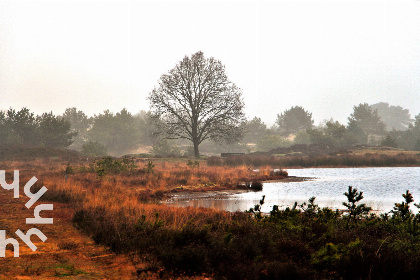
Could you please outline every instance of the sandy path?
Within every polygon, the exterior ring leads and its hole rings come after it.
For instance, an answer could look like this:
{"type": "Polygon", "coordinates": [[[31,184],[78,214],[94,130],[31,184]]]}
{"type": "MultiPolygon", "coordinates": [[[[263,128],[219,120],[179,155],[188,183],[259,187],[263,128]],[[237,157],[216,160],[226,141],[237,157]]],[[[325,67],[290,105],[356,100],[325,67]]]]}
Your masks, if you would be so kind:
{"type": "Polygon", "coordinates": [[[55,222],[51,225],[26,225],[26,218],[33,217],[33,209],[38,203],[29,210],[24,205],[28,199],[22,193],[19,199],[13,199],[12,192],[0,188],[0,230],[6,230],[6,237],[19,240],[20,248],[20,257],[14,259],[11,245],[8,245],[5,258],[0,258],[0,279],[63,279],[118,279],[137,279],[136,269],[127,256],[117,255],[102,246],[97,245],[88,237],[83,235],[72,226],[71,218],[74,212],[68,205],[54,202],[54,211],[41,211],[41,217],[52,217],[55,222]],[[23,232],[33,227],[40,229],[47,237],[45,243],[33,234],[31,240],[39,248],[34,252],[22,241],[16,236],[15,231],[20,228],[23,232]]]}

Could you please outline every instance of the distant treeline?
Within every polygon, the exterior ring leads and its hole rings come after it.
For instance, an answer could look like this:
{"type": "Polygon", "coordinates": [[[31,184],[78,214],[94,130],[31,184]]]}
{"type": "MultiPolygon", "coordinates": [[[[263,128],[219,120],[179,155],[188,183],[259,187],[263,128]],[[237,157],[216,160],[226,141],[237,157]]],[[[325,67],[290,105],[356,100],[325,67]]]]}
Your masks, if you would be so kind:
{"type": "MultiPolygon", "coordinates": [[[[134,115],[123,109],[115,114],[107,110],[90,118],[82,111],[70,107],[61,115],[56,116],[51,112],[37,116],[28,109],[23,107],[19,112],[11,108],[4,112],[0,111],[0,145],[22,145],[32,147],[68,148],[79,151],[86,155],[99,156],[109,155],[118,156],[133,153],[150,153],[156,156],[166,157],[171,156],[177,157],[193,155],[193,149],[190,141],[179,139],[164,139],[163,133],[158,128],[157,120],[148,112],[144,111],[134,115]]],[[[261,119],[256,117],[241,124],[243,135],[242,141],[231,143],[218,143],[207,140],[200,144],[200,152],[207,154],[218,154],[222,152],[238,152],[247,153],[259,151],[267,151],[281,147],[282,148],[297,144],[320,144],[333,145],[337,147],[345,147],[364,144],[377,145],[400,148],[408,150],[420,150],[420,113],[412,119],[407,109],[382,103],[371,105],[364,103],[354,107],[354,111],[348,118],[348,124],[342,124],[332,119],[315,126],[311,113],[299,106],[294,106],[278,115],[275,125],[269,128],[261,119]]]]}
{"type": "Polygon", "coordinates": [[[36,116],[27,107],[17,111],[11,108],[5,112],[0,112],[0,142],[3,146],[7,145],[31,147],[68,148],[81,151],[87,155],[102,156],[109,153],[115,155],[127,153],[140,144],[151,145],[151,142],[146,135],[150,132],[146,126],[146,113],[142,113],[134,116],[124,109],[119,112],[114,114],[107,110],[100,114],[90,117],[75,108],[66,109],[63,115],[56,116],[51,112],[36,116]]]}
{"type": "Polygon", "coordinates": [[[254,151],[267,151],[281,147],[286,147],[296,144],[322,144],[333,145],[339,147],[368,144],[402,148],[408,150],[420,150],[420,113],[412,120],[409,111],[398,106],[390,106],[386,103],[380,103],[372,105],[365,103],[354,107],[353,113],[349,116],[347,125],[338,122],[333,120],[326,120],[317,126],[313,124],[312,114],[301,107],[297,106],[289,109],[278,115],[277,120],[275,125],[269,129],[266,126],[259,118],[255,118],[245,124],[245,133],[244,142],[252,142],[256,144],[254,151]]]}
{"type": "Polygon", "coordinates": [[[102,113],[89,117],[83,112],[74,108],[67,108],[62,116],[66,120],[70,122],[72,132],[78,132],[70,148],[81,151],[86,154],[91,154],[97,156],[102,156],[108,154],[118,156],[130,153],[141,145],[152,145],[151,135],[153,135],[153,126],[149,120],[148,114],[144,111],[137,114],[133,115],[125,109],[123,109],[115,114],[107,110],[102,113]]]}
{"type": "Polygon", "coordinates": [[[59,148],[68,147],[73,142],[73,138],[77,133],[71,131],[71,123],[65,120],[64,118],[56,116],[51,113],[46,113],[36,116],[26,108],[22,108],[19,112],[12,108],[5,112],[0,112],[0,143],[3,145],[16,145],[21,144],[27,146],[35,146],[59,148]]]}

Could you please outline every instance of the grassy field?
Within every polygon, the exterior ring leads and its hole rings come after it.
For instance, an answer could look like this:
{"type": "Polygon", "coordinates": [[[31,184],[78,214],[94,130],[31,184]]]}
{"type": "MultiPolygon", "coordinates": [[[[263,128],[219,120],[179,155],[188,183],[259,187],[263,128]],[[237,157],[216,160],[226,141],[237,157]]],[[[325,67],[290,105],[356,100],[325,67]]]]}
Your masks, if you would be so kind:
{"type": "MultiPolygon", "coordinates": [[[[257,174],[244,166],[236,168],[206,167],[205,162],[196,163],[185,160],[168,161],[162,160],[151,163],[147,160],[139,160],[134,167],[130,161],[130,169],[121,170],[111,169],[107,165],[103,173],[99,172],[104,166],[86,162],[73,160],[71,164],[56,157],[24,161],[3,161],[0,165],[0,170],[6,170],[6,181],[10,183],[13,179],[13,170],[20,170],[20,179],[21,197],[13,200],[13,192],[0,188],[3,215],[0,222],[1,228],[7,231],[7,237],[13,237],[15,231],[19,228],[25,232],[31,227],[25,224],[25,218],[34,215],[23,206],[26,202],[23,195],[23,186],[33,176],[39,178],[30,191],[35,192],[45,185],[49,190],[41,197],[43,201],[53,202],[55,211],[44,211],[42,217],[54,217],[54,225],[42,225],[38,227],[49,239],[44,243],[33,236],[35,245],[40,248],[34,253],[21,242],[21,257],[13,258],[12,246],[8,247],[7,254],[0,266],[0,275],[6,279],[35,279],[68,277],[73,278],[81,275],[87,279],[108,279],[159,278],[163,275],[169,278],[186,278],[185,274],[167,270],[153,257],[143,254],[130,254],[128,248],[133,244],[126,242],[112,245],[104,243],[92,234],[83,235],[81,231],[76,230],[84,220],[79,218],[88,213],[106,214],[102,219],[95,217],[96,226],[119,228],[121,224],[134,225],[141,219],[147,224],[150,220],[157,224],[163,219],[165,229],[180,230],[185,224],[192,223],[197,226],[203,226],[208,219],[228,221],[232,218],[229,213],[203,209],[173,209],[157,203],[165,194],[180,191],[196,191],[217,190],[237,187],[238,182],[252,180],[283,179],[287,174],[263,170],[257,174]],[[88,236],[94,237],[93,241],[88,236]],[[123,252],[127,254],[115,254],[123,252]]],[[[201,278],[200,274],[187,276],[192,279],[201,278]]],[[[108,236],[107,230],[95,228],[100,230],[104,236],[108,236]]],[[[111,163],[119,160],[112,159],[111,163]]]]}
{"type": "MultiPolygon", "coordinates": [[[[34,175],[40,180],[32,187],[32,193],[44,186],[48,188],[42,199],[54,204],[54,210],[41,212],[41,217],[54,217],[54,225],[42,225],[38,227],[49,239],[44,243],[33,236],[34,242],[40,248],[34,253],[21,243],[21,258],[10,257],[12,251],[8,248],[8,257],[1,260],[0,273],[4,279],[66,278],[73,279],[203,279],[207,278],[222,279],[415,279],[420,271],[420,216],[411,213],[409,209],[416,207],[405,196],[392,213],[378,217],[356,207],[364,201],[358,201],[350,214],[317,208],[316,201],[284,210],[273,208],[270,214],[264,215],[259,212],[259,205],[247,213],[231,213],[201,208],[173,208],[157,203],[167,194],[180,191],[201,191],[243,188],[243,182],[273,179],[281,180],[287,178],[287,173],[273,171],[277,164],[260,167],[260,172],[254,172],[252,164],[233,166],[209,166],[206,161],[184,160],[111,159],[105,158],[90,162],[79,160],[67,161],[54,156],[50,158],[0,162],[0,170],[6,170],[6,179],[11,182],[13,170],[20,170],[20,186],[22,195],[24,184],[34,175]]],[[[30,228],[23,221],[32,214],[23,206],[27,198],[12,199],[12,191],[0,189],[0,196],[2,208],[1,229],[6,229],[10,238],[18,227],[23,230],[30,228]]],[[[343,201],[350,203],[347,197],[343,195],[343,201]]],[[[360,157],[370,157],[365,153],[360,157]]],[[[397,153],[396,158],[402,157],[397,153]]]]}

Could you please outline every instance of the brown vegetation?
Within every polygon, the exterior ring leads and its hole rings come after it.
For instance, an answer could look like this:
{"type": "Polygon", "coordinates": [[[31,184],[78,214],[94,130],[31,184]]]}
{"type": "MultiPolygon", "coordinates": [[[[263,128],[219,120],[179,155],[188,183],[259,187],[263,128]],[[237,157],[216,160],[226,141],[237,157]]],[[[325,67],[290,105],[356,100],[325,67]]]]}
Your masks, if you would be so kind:
{"type": "MultiPolygon", "coordinates": [[[[0,221],[0,229],[5,230],[8,238],[17,238],[20,244],[20,258],[14,258],[12,248],[8,246],[6,252],[6,257],[0,260],[0,279],[57,279],[65,277],[72,279],[79,277],[83,279],[132,279],[136,274],[136,269],[131,260],[126,256],[116,254],[104,246],[96,244],[87,236],[75,229],[71,221],[75,211],[72,205],[54,202],[54,210],[42,212],[42,217],[50,217],[54,219],[54,225],[36,225],[47,237],[46,241],[42,242],[36,237],[31,237],[32,241],[38,248],[33,252],[13,233],[18,229],[25,231],[35,226],[25,224],[25,219],[34,214],[23,206],[28,200],[23,194],[23,188],[21,188],[21,195],[19,199],[14,199],[12,192],[0,188],[0,199],[2,214],[0,221]]],[[[24,178],[32,172],[21,169],[21,181],[24,185],[29,178],[24,178]]],[[[20,166],[23,164],[11,163],[20,166]]]]}
{"type": "MultiPolygon", "coordinates": [[[[127,257],[122,256],[115,259],[115,252],[129,252],[133,246],[127,234],[141,223],[146,227],[158,228],[164,225],[165,229],[181,230],[187,223],[199,227],[216,222],[231,223],[231,214],[208,209],[172,208],[152,202],[161,199],[165,193],[183,190],[197,191],[235,188],[239,179],[248,178],[284,178],[286,173],[270,174],[269,169],[256,173],[246,167],[225,168],[221,167],[207,167],[204,161],[192,168],[186,161],[170,162],[161,161],[154,163],[152,168],[147,168],[147,161],[137,161],[139,167],[129,172],[109,173],[99,177],[97,173],[91,171],[86,163],[81,162],[71,165],[56,158],[45,158],[28,161],[9,161],[0,163],[0,170],[6,170],[6,181],[13,180],[13,170],[20,170],[20,183],[22,190],[24,185],[33,175],[39,179],[32,188],[33,193],[45,185],[48,189],[41,199],[54,202],[54,210],[49,217],[54,217],[54,226],[44,225],[42,229],[49,238],[45,243],[36,242],[42,246],[35,254],[23,255],[20,259],[9,258],[0,266],[1,274],[10,278],[20,275],[27,275],[31,278],[69,275],[74,276],[82,274],[89,279],[105,277],[112,279],[131,279],[137,275],[141,278],[158,278],[163,272],[166,277],[176,278],[171,271],[162,272],[162,264],[156,261],[152,255],[144,254],[132,256],[130,261],[127,257]],[[72,218],[84,232],[89,233],[97,243],[103,244],[113,250],[108,252],[103,248],[95,246],[73,229],[69,230],[70,222],[72,218]],[[84,256],[82,261],[76,261],[76,256],[84,256]],[[90,266],[96,266],[100,271],[94,272],[90,266]],[[86,228],[87,217],[91,217],[86,228]],[[109,238],[118,238],[111,242],[109,238]],[[114,268],[107,268],[108,264],[114,268]]],[[[18,211],[22,216],[28,214],[18,205],[23,205],[22,198],[17,201],[6,191],[2,189],[1,197],[17,206],[12,208],[9,203],[3,203],[2,210],[8,213],[8,222],[1,221],[3,226],[14,222],[18,211]]],[[[9,234],[13,235],[16,225],[9,234]]],[[[7,226],[8,231],[13,227],[7,226]]]]}
{"type": "MultiPolygon", "coordinates": [[[[36,253],[42,258],[27,257],[17,260],[9,258],[0,266],[1,272],[9,278],[27,273],[32,278],[49,276],[54,273],[60,276],[76,276],[83,273],[89,280],[104,277],[112,279],[194,278],[213,277],[219,279],[314,279],[336,278],[357,279],[370,277],[378,279],[387,279],[387,275],[411,276],[418,272],[419,256],[417,247],[420,234],[420,229],[417,225],[420,218],[409,214],[404,203],[404,215],[394,214],[395,218],[353,215],[351,221],[340,213],[317,207],[312,199],[307,206],[283,210],[274,207],[269,216],[262,216],[257,206],[249,213],[231,213],[201,208],[173,208],[155,203],[169,193],[181,191],[199,191],[237,188],[240,182],[253,182],[256,187],[259,181],[284,178],[288,174],[276,168],[283,165],[276,161],[274,165],[268,166],[269,161],[249,162],[245,165],[231,166],[209,166],[203,161],[193,163],[185,160],[160,161],[138,160],[135,168],[130,160],[106,158],[90,163],[82,161],[69,164],[57,158],[1,162],[0,169],[7,170],[6,179],[11,181],[14,168],[20,170],[21,189],[31,176],[36,176],[39,180],[33,187],[33,192],[45,185],[48,189],[41,199],[54,202],[54,211],[48,214],[54,217],[54,226],[45,225],[43,229],[49,238],[36,253]],[[70,227],[70,218],[78,230],[87,234],[98,244],[104,245],[112,251],[87,242],[86,238],[70,227]],[[263,165],[257,173],[251,166],[263,165]],[[76,256],[82,256],[86,261],[75,261],[76,256]],[[384,257],[377,257],[379,247],[384,257]],[[98,270],[95,275],[91,266],[96,266],[98,270]],[[116,261],[112,261],[116,254],[120,254],[116,261]],[[87,252],[98,252],[91,256],[87,252]]],[[[20,210],[12,196],[7,196],[9,202],[14,201],[17,206],[5,203],[8,213],[8,231],[20,210]]],[[[389,156],[364,154],[353,159],[384,160],[389,156]]],[[[406,161],[408,155],[392,155],[394,161],[400,157],[406,161]]],[[[10,193],[1,189],[1,199],[10,193]]],[[[313,157],[305,160],[314,161],[322,159],[313,157]]],[[[225,160],[237,160],[233,157],[225,160]]]]}
{"type": "Polygon", "coordinates": [[[357,151],[354,153],[348,153],[332,155],[304,156],[300,155],[288,156],[256,155],[233,156],[228,158],[212,157],[208,158],[207,163],[210,166],[239,166],[245,164],[251,165],[256,167],[261,166],[273,166],[293,168],[324,167],[365,167],[369,166],[376,167],[418,166],[420,166],[420,154],[416,153],[400,152],[379,152],[376,150],[366,150],[364,151],[357,151]]]}

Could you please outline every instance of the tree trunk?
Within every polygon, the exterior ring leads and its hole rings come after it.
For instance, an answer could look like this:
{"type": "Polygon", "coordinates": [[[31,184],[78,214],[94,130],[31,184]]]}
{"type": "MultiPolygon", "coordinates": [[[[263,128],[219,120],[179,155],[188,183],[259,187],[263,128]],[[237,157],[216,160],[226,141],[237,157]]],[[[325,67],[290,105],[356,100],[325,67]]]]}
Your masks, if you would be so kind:
{"type": "Polygon", "coordinates": [[[199,156],[199,146],[198,148],[199,144],[198,143],[194,141],[193,146],[194,144],[194,156],[197,158],[199,158],[200,154],[199,156]]]}
{"type": "Polygon", "coordinates": [[[193,115],[191,120],[192,126],[192,140],[194,147],[194,156],[197,158],[199,158],[199,149],[198,147],[200,143],[198,135],[198,124],[197,126],[198,120],[198,116],[193,109],[192,115],[193,115]]]}

